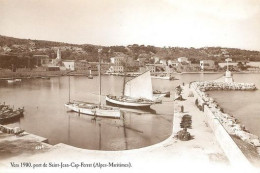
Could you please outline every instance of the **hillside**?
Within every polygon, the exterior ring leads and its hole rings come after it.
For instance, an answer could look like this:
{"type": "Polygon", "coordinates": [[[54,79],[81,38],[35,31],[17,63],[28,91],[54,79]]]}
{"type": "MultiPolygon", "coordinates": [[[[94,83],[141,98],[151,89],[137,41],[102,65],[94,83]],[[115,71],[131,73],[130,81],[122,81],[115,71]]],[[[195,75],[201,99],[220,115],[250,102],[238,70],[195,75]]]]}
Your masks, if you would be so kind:
{"type": "Polygon", "coordinates": [[[10,37],[2,36],[0,34],[0,54],[4,55],[8,55],[22,57],[31,57],[34,55],[47,55],[51,58],[55,58],[57,49],[60,48],[62,55],[62,59],[85,59],[89,61],[97,61],[97,57],[98,49],[102,47],[103,49],[101,57],[108,62],[110,57],[114,56],[120,52],[126,56],[131,56],[136,59],[140,57],[147,57],[156,56],[162,59],[175,59],[179,57],[188,57],[191,62],[196,63],[203,59],[210,59],[220,62],[224,61],[228,57],[232,58],[233,61],[260,61],[260,51],[254,51],[244,50],[232,48],[210,47],[199,48],[197,49],[193,48],[171,47],[164,48],[151,46],[137,45],[138,44],[130,45],[126,46],[128,47],[120,46],[111,46],[109,47],[86,44],[78,45],[80,44],[73,44],[58,42],[40,40],[22,39],[10,37]]]}

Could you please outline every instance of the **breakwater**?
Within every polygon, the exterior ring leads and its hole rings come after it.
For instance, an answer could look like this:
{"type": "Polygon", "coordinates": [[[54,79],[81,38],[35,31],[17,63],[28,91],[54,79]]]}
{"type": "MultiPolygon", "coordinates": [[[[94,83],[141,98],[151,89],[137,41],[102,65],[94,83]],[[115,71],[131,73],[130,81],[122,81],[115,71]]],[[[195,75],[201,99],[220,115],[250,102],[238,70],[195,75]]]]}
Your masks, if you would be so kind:
{"type": "Polygon", "coordinates": [[[206,82],[193,82],[192,85],[198,89],[202,91],[217,90],[256,90],[256,88],[255,84],[251,83],[239,83],[233,82],[229,83],[225,82],[209,81],[204,81],[206,82]]]}
{"type": "Polygon", "coordinates": [[[244,125],[240,124],[238,120],[234,117],[228,114],[224,113],[221,107],[220,108],[213,98],[209,97],[205,91],[214,90],[255,90],[256,88],[254,84],[244,83],[236,83],[234,82],[230,83],[211,81],[204,82],[194,82],[189,85],[196,99],[196,103],[201,109],[204,113],[206,121],[212,129],[215,134],[218,141],[222,147],[231,162],[235,163],[236,162],[240,163],[244,163],[246,159],[244,155],[239,148],[230,135],[236,136],[243,141],[255,147],[260,155],[260,142],[258,136],[252,134],[246,129],[244,125]]]}

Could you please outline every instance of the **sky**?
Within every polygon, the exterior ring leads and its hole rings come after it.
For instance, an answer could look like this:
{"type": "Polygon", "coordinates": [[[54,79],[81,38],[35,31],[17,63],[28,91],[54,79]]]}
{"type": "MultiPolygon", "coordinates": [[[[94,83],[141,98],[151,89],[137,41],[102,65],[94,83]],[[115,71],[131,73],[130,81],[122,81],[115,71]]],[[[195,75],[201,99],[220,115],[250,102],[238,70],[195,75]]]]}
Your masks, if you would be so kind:
{"type": "Polygon", "coordinates": [[[0,0],[0,35],[10,36],[19,38],[34,39],[57,41],[80,44],[91,44],[107,46],[137,44],[151,45],[163,47],[205,47],[216,46],[254,50],[260,51],[260,0],[0,0]]]}

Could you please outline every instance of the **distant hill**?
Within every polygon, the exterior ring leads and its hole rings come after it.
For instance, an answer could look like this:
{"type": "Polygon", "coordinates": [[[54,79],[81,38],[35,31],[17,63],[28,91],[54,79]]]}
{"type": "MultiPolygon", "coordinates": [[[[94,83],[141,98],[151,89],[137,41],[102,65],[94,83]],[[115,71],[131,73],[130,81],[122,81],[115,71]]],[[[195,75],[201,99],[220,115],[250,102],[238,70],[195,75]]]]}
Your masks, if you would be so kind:
{"type": "Polygon", "coordinates": [[[59,47],[60,51],[61,49],[62,59],[84,59],[90,61],[97,61],[98,49],[103,47],[102,55],[101,55],[104,61],[109,61],[109,58],[116,55],[117,52],[121,52],[126,56],[130,56],[136,59],[142,57],[149,57],[156,56],[162,59],[171,59],[173,60],[179,57],[186,57],[194,63],[198,63],[201,59],[211,59],[217,62],[222,62],[228,57],[232,58],[233,61],[260,61],[260,51],[254,51],[244,50],[233,48],[211,47],[197,48],[167,47],[162,48],[149,45],[148,46],[140,45],[135,44],[126,46],[100,46],[88,44],[72,44],[66,43],[40,40],[22,39],[4,36],[0,36],[0,54],[5,55],[9,55],[23,57],[31,57],[34,55],[47,55],[51,58],[56,58],[56,52],[59,47]]]}

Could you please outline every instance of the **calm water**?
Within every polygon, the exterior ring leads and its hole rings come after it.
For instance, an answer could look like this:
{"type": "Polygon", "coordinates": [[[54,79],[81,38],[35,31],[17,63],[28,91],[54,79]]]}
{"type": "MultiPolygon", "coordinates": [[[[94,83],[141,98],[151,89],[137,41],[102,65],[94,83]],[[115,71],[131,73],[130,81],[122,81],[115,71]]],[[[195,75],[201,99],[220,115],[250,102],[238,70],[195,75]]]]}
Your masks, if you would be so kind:
{"type": "MultiPolygon", "coordinates": [[[[97,121],[91,121],[92,117],[87,115],[79,115],[73,112],[67,112],[64,103],[68,101],[68,77],[54,77],[49,80],[41,79],[24,80],[21,84],[14,85],[3,82],[0,83],[0,102],[5,102],[10,105],[14,105],[17,107],[25,107],[24,117],[18,122],[10,125],[13,126],[19,126],[29,132],[47,138],[50,144],[63,143],[82,148],[104,150],[120,150],[138,148],[157,143],[169,137],[172,131],[173,105],[171,98],[163,98],[163,104],[152,105],[150,111],[140,111],[130,110],[124,111],[125,119],[116,119],[98,118],[97,121]]],[[[252,131],[259,131],[257,124],[257,119],[259,123],[259,107],[260,93],[259,90],[254,92],[227,92],[215,92],[209,93],[217,99],[223,108],[236,116],[252,131]],[[227,101],[233,94],[232,101],[227,101]],[[243,112],[248,114],[243,116],[243,112]],[[237,105],[240,109],[238,112],[237,105]],[[226,108],[227,104],[229,109],[226,108]]],[[[92,80],[85,77],[71,77],[71,99],[98,103],[98,78],[96,77],[92,80]]],[[[210,80],[218,78],[223,74],[184,74],[175,76],[181,80],[172,81],[153,79],[153,88],[164,91],[172,91],[175,87],[183,82],[210,80]]],[[[121,95],[123,78],[118,76],[102,76],[102,101],[105,105],[105,94],[121,95]]],[[[255,82],[260,89],[260,74],[235,74],[234,77],[236,81],[255,82]]]]}
{"type": "MultiPolygon", "coordinates": [[[[115,150],[139,148],[160,142],[170,136],[172,130],[173,104],[170,98],[164,98],[165,104],[153,105],[149,111],[137,111],[133,110],[129,111],[124,111],[124,115],[125,119],[116,119],[98,118],[97,121],[92,121],[92,117],[84,114],[80,115],[74,112],[68,112],[64,105],[68,100],[69,91],[68,90],[68,77],[54,77],[49,80],[43,79],[22,80],[21,84],[11,85],[1,81],[0,88],[0,94],[1,98],[0,102],[5,102],[10,105],[15,105],[15,107],[25,107],[24,117],[19,120],[21,121],[10,126],[19,126],[29,132],[47,138],[50,144],[64,143],[72,145],[77,147],[90,149],[115,150]]],[[[71,99],[98,103],[98,76],[92,80],[85,77],[71,77],[71,99]]],[[[102,76],[102,100],[105,105],[105,94],[109,94],[121,95],[123,78],[118,76],[102,76]]],[[[160,89],[171,90],[175,87],[174,82],[167,81],[162,85],[154,80],[155,84],[154,89],[160,89]]]]}
{"type": "Polygon", "coordinates": [[[250,132],[260,137],[260,74],[235,74],[234,77],[235,81],[240,82],[244,82],[255,83],[258,89],[259,90],[253,91],[213,91],[207,92],[211,95],[210,96],[214,98],[224,110],[226,113],[234,115],[250,132]]]}

